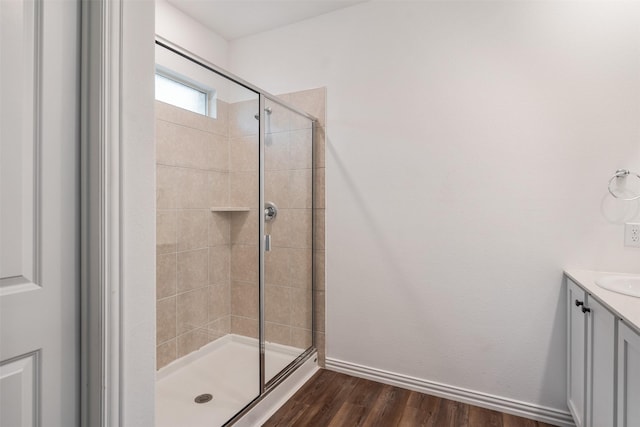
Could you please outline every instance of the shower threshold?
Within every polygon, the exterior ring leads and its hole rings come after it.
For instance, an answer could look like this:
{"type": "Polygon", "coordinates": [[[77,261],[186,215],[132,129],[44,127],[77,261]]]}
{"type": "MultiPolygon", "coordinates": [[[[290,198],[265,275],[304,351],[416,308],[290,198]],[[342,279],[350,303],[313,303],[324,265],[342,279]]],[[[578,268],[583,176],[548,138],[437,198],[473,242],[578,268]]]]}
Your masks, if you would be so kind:
{"type": "MultiPolygon", "coordinates": [[[[257,362],[259,355],[258,340],[233,334],[228,334],[210,343],[198,350],[160,369],[156,376],[156,427],[210,427],[221,426],[259,395],[259,370],[257,362]],[[197,397],[208,394],[213,397],[203,403],[196,403],[197,397]]],[[[273,412],[309,378],[317,368],[314,362],[309,375],[298,375],[294,374],[265,397],[264,401],[274,401],[271,409],[261,402],[240,420],[237,425],[243,425],[242,420],[248,417],[254,419],[261,416],[251,412],[273,412]]],[[[265,343],[265,374],[267,379],[272,378],[295,359],[304,350],[277,344],[265,343]]],[[[310,370],[298,368],[303,374],[310,370]]]]}

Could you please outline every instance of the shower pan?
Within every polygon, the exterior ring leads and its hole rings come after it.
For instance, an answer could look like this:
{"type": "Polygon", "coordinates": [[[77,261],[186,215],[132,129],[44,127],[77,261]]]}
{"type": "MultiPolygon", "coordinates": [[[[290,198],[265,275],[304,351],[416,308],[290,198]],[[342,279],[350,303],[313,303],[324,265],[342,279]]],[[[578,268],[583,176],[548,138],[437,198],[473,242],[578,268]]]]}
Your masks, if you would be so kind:
{"type": "Polygon", "coordinates": [[[198,426],[231,425],[308,360],[316,355],[314,338],[313,227],[313,141],[315,118],[291,105],[163,40],[156,41],[157,262],[157,339],[156,427],[181,425],[198,426]]]}

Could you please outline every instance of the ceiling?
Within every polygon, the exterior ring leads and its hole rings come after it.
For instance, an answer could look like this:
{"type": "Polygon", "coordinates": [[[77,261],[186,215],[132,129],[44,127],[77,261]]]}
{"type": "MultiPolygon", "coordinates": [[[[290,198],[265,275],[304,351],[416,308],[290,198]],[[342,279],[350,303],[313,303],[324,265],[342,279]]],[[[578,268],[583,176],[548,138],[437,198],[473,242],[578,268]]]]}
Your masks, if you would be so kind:
{"type": "Polygon", "coordinates": [[[201,23],[228,40],[232,40],[287,25],[366,1],[367,0],[291,0],[285,1],[263,0],[168,0],[172,5],[201,23]]]}

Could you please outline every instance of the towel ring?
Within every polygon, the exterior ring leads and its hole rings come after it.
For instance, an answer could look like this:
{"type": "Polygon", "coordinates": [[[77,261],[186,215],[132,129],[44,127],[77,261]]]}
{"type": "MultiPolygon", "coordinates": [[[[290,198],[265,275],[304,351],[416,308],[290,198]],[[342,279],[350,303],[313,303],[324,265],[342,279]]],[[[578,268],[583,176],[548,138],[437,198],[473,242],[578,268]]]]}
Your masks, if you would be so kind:
{"type": "Polygon", "coordinates": [[[620,196],[613,192],[611,186],[615,179],[623,178],[629,175],[633,175],[640,180],[640,174],[630,171],[626,169],[619,169],[609,181],[608,184],[608,191],[612,196],[621,200],[627,201],[631,201],[635,200],[640,199],[640,194],[632,197],[626,198],[620,196]]]}

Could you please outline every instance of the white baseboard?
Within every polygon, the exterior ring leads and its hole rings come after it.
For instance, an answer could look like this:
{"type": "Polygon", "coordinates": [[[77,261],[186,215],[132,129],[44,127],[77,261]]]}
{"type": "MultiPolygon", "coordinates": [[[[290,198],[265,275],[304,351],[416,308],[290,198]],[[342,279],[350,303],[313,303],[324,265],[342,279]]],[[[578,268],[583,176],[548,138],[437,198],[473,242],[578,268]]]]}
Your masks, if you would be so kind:
{"type": "Polygon", "coordinates": [[[541,406],[461,388],[417,378],[330,358],[326,358],[326,369],[407,389],[502,412],[562,427],[576,427],[569,412],[541,406]]]}

